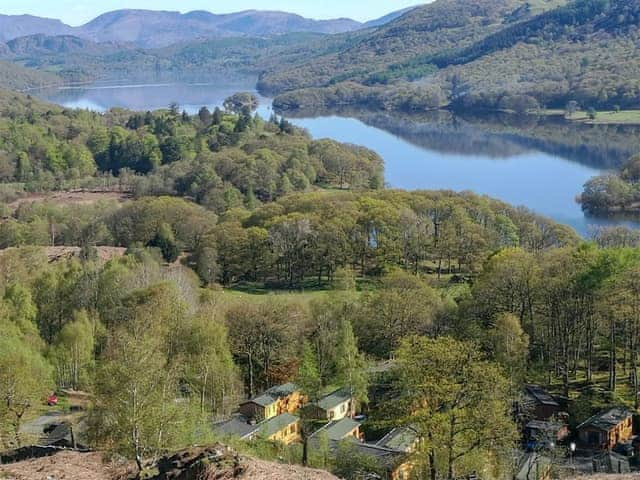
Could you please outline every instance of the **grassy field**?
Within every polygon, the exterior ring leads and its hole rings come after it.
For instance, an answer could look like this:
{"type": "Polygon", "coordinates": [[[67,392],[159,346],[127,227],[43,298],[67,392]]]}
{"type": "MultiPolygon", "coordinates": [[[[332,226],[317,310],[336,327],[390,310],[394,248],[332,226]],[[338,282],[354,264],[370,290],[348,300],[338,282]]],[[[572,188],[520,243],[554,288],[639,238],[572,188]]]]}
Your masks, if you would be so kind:
{"type": "Polygon", "coordinates": [[[543,115],[552,116],[564,116],[567,120],[584,123],[597,125],[612,124],[617,124],[640,125],[640,110],[603,111],[597,111],[595,119],[590,119],[588,113],[584,111],[578,111],[569,116],[565,115],[565,111],[560,109],[549,109],[542,112],[543,115]]]}

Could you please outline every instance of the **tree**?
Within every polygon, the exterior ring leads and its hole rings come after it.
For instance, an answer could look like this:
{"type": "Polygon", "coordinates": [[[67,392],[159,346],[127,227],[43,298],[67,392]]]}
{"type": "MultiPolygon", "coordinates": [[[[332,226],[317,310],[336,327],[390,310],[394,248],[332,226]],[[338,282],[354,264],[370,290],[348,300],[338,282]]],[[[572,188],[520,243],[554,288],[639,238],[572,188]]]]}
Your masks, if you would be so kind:
{"type": "Polygon", "coordinates": [[[94,323],[90,320],[86,311],[74,313],[74,320],[66,324],[58,334],[52,349],[52,358],[56,371],[57,383],[61,386],[77,390],[89,383],[94,363],[94,350],[95,346],[94,331],[94,323]]]}
{"type": "Polygon", "coordinates": [[[258,390],[264,390],[274,384],[273,375],[280,369],[288,370],[295,365],[294,359],[297,353],[296,344],[299,338],[296,331],[302,323],[302,313],[297,305],[270,300],[265,302],[256,303],[244,302],[228,309],[226,313],[226,320],[230,335],[232,350],[237,361],[242,367],[249,396],[253,397],[258,390]]]}
{"type": "Polygon", "coordinates": [[[205,106],[204,106],[199,110],[198,115],[199,119],[203,126],[206,127],[210,126],[212,122],[212,115],[209,109],[205,106]]]}
{"type": "Polygon", "coordinates": [[[217,262],[218,258],[218,254],[216,248],[209,244],[200,244],[193,254],[193,259],[195,262],[195,271],[203,282],[208,285],[214,284],[218,277],[219,270],[217,262]]]}
{"type": "Polygon", "coordinates": [[[229,415],[237,402],[233,402],[242,396],[242,387],[238,369],[234,363],[228,340],[228,335],[226,326],[207,309],[190,318],[178,325],[173,335],[176,339],[175,362],[180,363],[184,370],[184,378],[194,393],[198,394],[201,413],[207,412],[217,416],[229,415]]]}
{"type": "Polygon", "coordinates": [[[351,401],[351,409],[350,414],[353,418],[355,414],[355,402],[364,403],[368,402],[368,389],[369,381],[366,369],[366,362],[363,355],[359,352],[356,339],[354,335],[351,323],[346,319],[342,321],[339,338],[339,343],[336,354],[336,381],[350,391],[350,396],[356,401],[351,401]]]}
{"type": "Polygon", "coordinates": [[[335,458],[335,469],[334,473],[341,478],[348,480],[359,480],[365,478],[386,478],[387,472],[385,467],[381,461],[376,457],[359,452],[353,442],[347,441],[342,441],[339,446],[335,458]]]}
{"type": "Polygon", "coordinates": [[[14,325],[3,319],[0,323],[0,329],[3,333],[0,337],[0,440],[7,448],[21,446],[21,427],[25,414],[36,405],[44,401],[52,386],[51,368],[39,351],[30,344],[14,325]]]}
{"type": "Polygon", "coordinates": [[[89,417],[89,436],[95,444],[134,459],[141,471],[144,459],[181,444],[179,440],[185,422],[185,405],[175,401],[179,394],[178,372],[168,363],[166,338],[160,326],[150,318],[150,315],[137,314],[129,324],[112,330],[96,376],[95,385],[95,401],[89,417]]]}
{"type": "Polygon", "coordinates": [[[309,398],[312,402],[318,399],[320,390],[322,385],[318,365],[316,354],[308,340],[304,340],[303,347],[302,360],[295,380],[297,385],[309,398]]]}
{"type": "Polygon", "coordinates": [[[172,263],[176,261],[180,253],[174,234],[169,224],[163,223],[158,230],[154,238],[149,242],[149,246],[151,246],[159,248],[165,261],[172,263]]]}
{"type": "Polygon", "coordinates": [[[291,216],[282,219],[279,222],[274,224],[269,231],[269,238],[275,254],[287,279],[288,285],[291,289],[304,277],[311,245],[314,240],[315,233],[309,219],[302,217],[291,216]]]}
{"type": "Polygon", "coordinates": [[[344,291],[351,292],[356,290],[356,276],[355,271],[351,268],[338,268],[335,273],[334,278],[334,289],[340,291],[344,291]]]}
{"type": "Polygon", "coordinates": [[[398,347],[402,339],[410,335],[425,335],[435,331],[439,319],[445,311],[445,305],[439,293],[434,289],[414,275],[400,271],[395,271],[384,279],[381,288],[368,294],[363,298],[361,307],[355,312],[353,325],[362,350],[368,354],[381,358],[388,358],[392,351],[398,347]]]}
{"type": "Polygon", "coordinates": [[[565,111],[565,116],[568,117],[572,117],[575,113],[580,108],[578,102],[574,101],[576,100],[571,100],[566,104],[565,111]]]}
{"type": "Polygon", "coordinates": [[[489,333],[490,350],[493,354],[494,360],[502,366],[510,379],[517,385],[523,380],[525,374],[529,351],[529,342],[528,337],[524,332],[517,316],[507,313],[499,314],[494,326],[489,333]]]}
{"type": "Polygon", "coordinates": [[[258,99],[255,95],[249,92],[239,92],[229,97],[225,100],[223,105],[226,110],[233,113],[239,114],[243,112],[243,110],[247,109],[251,112],[256,110],[259,104],[258,99]]]}
{"type": "Polygon", "coordinates": [[[160,150],[162,154],[162,164],[170,164],[181,160],[182,156],[182,149],[180,144],[177,138],[170,136],[165,139],[160,145],[160,150]]]}
{"type": "MultiPolygon", "coordinates": [[[[310,343],[306,339],[303,344],[303,351],[302,360],[296,378],[296,384],[304,394],[308,396],[310,401],[314,402],[318,400],[321,387],[321,380],[318,368],[316,355],[310,343]]],[[[311,423],[314,419],[310,418],[307,414],[308,410],[303,408],[301,415],[301,434],[303,443],[302,464],[307,467],[309,460],[309,437],[312,432],[312,427],[311,423]]]]}
{"type": "MultiPolygon", "coordinates": [[[[515,426],[511,418],[511,400],[509,396],[509,383],[496,365],[483,359],[476,345],[459,341],[446,337],[435,339],[423,337],[411,337],[403,341],[397,353],[396,373],[398,378],[396,387],[402,396],[393,406],[400,409],[405,421],[417,424],[424,437],[419,453],[426,457],[431,479],[446,478],[450,480],[475,471],[498,468],[495,464],[495,459],[503,457],[506,450],[513,448],[517,435],[515,426]]],[[[498,478],[499,474],[495,472],[490,476],[498,478]]]]}

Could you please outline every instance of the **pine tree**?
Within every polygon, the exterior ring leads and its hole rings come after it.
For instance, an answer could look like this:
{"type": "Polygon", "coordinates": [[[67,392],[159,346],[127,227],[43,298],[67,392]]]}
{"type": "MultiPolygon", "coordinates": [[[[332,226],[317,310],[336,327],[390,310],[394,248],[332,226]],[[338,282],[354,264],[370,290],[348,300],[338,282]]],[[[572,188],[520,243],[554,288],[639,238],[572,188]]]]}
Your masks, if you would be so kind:
{"type": "Polygon", "coordinates": [[[303,347],[302,363],[301,363],[296,380],[298,387],[308,396],[311,401],[317,400],[321,386],[321,381],[316,354],[310,342],[305,340],[303,347]]]}
{"type": "MultiPolygon", "coordinates": [[[[340,331],[340,340],[337,351],[336,364],[337,378],[342,386],[348,389],[352,398],[360,403],[364,403],[368,402],[368,378],[366,370],[366,362],[364,357],[358,348],[356,340],[351,323],[345,319],[342,323],[340,331]]],[[[355,414],[355,402],[351,401],[351,414],[352,418],[355,414]]]]}

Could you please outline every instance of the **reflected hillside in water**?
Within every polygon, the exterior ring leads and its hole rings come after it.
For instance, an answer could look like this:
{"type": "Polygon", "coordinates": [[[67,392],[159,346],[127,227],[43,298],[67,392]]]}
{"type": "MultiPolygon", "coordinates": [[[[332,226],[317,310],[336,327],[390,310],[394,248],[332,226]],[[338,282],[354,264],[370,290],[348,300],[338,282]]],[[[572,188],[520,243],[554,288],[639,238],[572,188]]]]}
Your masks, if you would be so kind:
{"type": "Polygon", "coordinates": [[[168,107],[172,102],[191,113],[197,112],[200,107],[221,105],[226,98],[240,91],[253,91],[255,87],[255,79],[246,77],[230,78],[217,78],[213,77],[206,79],[194,77],[188,79],[162,78],[131,80],[115,82],[106,82],[51,89],[44,89],[33,93],[51,102],[74,108],[79,108],[97,111],[105,111],[115,107],[139,111],[154,110],[168,107]]]}
{"type": "Polygon", "coordinates": [[[640,151],[640,127],[627,125],[590,125],[566,121],[557,117],[522,116],[506,114],[456,115],[446,111],[438,111],[419,114],[395,114],[366,111],[350,108],[325,110],[303,110],[285,113],[291,119],[335,116],[355,118],[367,125],[390,133],[418,147],[446,154],[476,156],[480,155],[496,159],[507,159],[533,151],[541,152],[566,159],[596,169],[617,169],[630,157],[640,151]]]}

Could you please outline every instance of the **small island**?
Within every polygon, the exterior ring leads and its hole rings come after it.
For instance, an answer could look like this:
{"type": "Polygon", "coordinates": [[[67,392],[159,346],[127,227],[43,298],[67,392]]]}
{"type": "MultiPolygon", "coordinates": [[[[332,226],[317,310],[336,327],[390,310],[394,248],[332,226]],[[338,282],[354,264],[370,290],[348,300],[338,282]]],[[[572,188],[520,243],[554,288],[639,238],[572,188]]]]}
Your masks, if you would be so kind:
{"type": "Polygon", "coordinates": [[[583,210],[589,214],[602,216],[620,213],[628,213],[635,214],[640,213],[640,155],[635,155],[628,161],[618,173],[607,173],[593,178],[586,183],[583,192],[578,200],[582,205],[583,210]]]}

